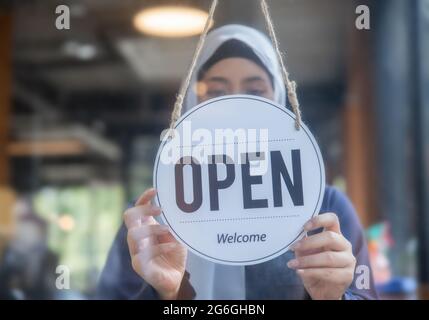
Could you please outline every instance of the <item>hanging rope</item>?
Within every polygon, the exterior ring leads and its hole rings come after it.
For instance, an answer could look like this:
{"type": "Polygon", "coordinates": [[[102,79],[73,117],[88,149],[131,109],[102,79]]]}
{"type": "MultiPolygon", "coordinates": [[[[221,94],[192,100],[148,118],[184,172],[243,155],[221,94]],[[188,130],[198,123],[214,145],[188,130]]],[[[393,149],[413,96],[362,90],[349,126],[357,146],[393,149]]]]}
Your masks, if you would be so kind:
{"type": "MultiPolygon", "coordinates": [[[[181,86],[175,102],[170,121],[169,137],[172,137],[174,133],[174,125],[181,115],[184,99],[188,89],[200,55],[206,39],[209,30],[211,26],[216,8],[218,4],[218,0],[213,0],[210,8],[209,13],[204,29],[200,36],[191,64],[188,70],[187,75],[181,86]]],[[[281,67],[283,80],[286,86],[290,103],[293,111],[296,117],[295,124],[296,129],[299,130],[301,125],[301,114],[296,92],[296,83],[290,80],[288,71],[287,71],[275,32],[272,20],[270,15],[268,6],[265,0],[260,0],[261,7],[266,23],[270,38],[274,47],[281,67]]]]}
{"type": "Polygon", "coordinates": [[[174,105],[173,111],[171,115],[169,135],[171,137],[173,133],[173,129],[176,122],[181,115],[184,99],[187,91],[199,57],[201,53],[203,47],[209,30],[213,21],[214,14],[219,0],[213,0],[210,8],[208,17],[206,21],[205,26],[201,35],[198,42],[193,58],[186,77],[182,84],[174,105]]]}
{"type": "Polygon", "coordinates": [[[272,42],[274,47],[281,67],[283,79],[287,89],[288,97],[290,103],[293,111],[296,117],[295,122],[295,126],[298,131],[301,125],[301,113],[299,103],[296,92],[296,88],[297,86],[295,81],[291,81],[285,64],[283,60],[283,55],[279,47],[279,43],[276,35],[272,20],[270,15],[268,6],[265,0],[260,1],[262,11],[265,18],[266,25],[272,42]]]}

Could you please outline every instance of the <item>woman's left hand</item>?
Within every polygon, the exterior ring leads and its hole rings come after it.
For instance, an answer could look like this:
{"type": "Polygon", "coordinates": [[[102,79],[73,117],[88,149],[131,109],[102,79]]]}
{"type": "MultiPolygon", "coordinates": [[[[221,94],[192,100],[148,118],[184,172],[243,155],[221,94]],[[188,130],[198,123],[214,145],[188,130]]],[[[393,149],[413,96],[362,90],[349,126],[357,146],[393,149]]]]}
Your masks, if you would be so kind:
{"type": "Polygon", "coordinates": [[[311,219],[304,226],[304,230],[308,232],[315,229],[324,228],[323,232],[311,236],[305,237],[293,245],[291,249],[295,251],[295,259],[288,261],[288,268],[296,269],[298,274],[301,278],[306,289],[312,299],[341,299],[345,291],[353,281],[356,262],[356,260],[352,252],[352,245],[341,233],[339,221],[337,215],[333,213],[325,213],[311,219]]]}

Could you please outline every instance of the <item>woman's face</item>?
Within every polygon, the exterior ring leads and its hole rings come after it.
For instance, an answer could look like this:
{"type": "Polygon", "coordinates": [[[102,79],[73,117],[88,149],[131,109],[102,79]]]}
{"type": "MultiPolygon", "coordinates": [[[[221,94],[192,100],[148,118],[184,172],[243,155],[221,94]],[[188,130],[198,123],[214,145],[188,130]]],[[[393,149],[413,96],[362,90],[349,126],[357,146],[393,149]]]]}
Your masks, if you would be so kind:
{"type": "Polygon", "coordinates": [[[239,94],[244,94],[260,96],[272,100],[274,99],[274,91],[269,76],[265,70],[252,61],[244,58],[228,58],[220,61],[207,70],[197,87],[197,95],[200,102],[213,98],[226,95],[239,94]]]}

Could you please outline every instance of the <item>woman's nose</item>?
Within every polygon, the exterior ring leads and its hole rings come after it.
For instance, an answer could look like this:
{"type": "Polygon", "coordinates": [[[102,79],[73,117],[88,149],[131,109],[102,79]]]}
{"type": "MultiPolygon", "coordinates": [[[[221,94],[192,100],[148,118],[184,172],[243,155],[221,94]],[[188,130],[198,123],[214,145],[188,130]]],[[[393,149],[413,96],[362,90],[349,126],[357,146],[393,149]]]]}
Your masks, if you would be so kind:
{"type": "Polygon", "coordinates": [[[236,95],[240,94],[244,94],[245,93],[243,89],[239,86],[234,86],[231,91],[231,94],[236,95]]]}

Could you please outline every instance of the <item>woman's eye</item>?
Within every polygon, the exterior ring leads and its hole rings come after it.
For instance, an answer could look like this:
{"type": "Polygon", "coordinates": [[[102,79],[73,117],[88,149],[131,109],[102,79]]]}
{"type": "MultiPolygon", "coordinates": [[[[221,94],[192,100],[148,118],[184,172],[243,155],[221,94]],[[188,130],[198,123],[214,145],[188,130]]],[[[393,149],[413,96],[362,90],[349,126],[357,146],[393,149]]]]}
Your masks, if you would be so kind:
{"type": "Polygon", "coordinates": [[[226,95],[226,92],[222,90],[210,90],[207,92],[207,96],[212,97],[217,97],[226,95]]]}
{"type": "Polygon", "coordinates": [[[265,92],[264,90],[248,90],[246,93],[246,94],[258,96],[264,96],[265,92]]]}

